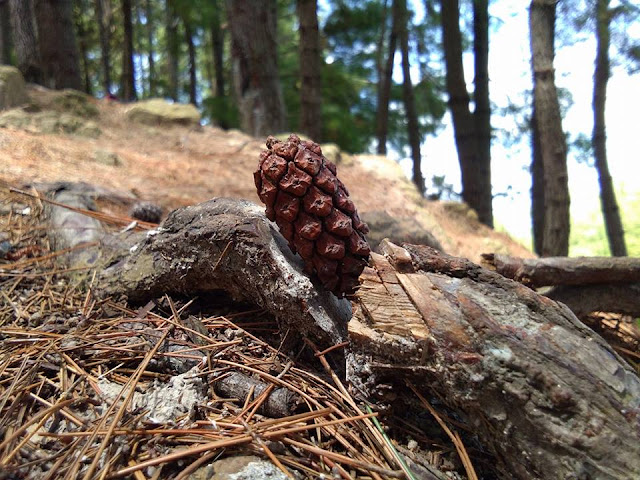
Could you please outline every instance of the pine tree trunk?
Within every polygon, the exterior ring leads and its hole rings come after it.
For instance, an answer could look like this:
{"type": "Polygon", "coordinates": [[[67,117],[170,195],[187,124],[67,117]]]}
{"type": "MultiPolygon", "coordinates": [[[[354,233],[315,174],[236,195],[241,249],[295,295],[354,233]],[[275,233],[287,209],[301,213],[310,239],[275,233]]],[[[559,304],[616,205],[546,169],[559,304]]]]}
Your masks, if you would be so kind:
{"type": "Polygon", "coordinates": [[[75,25],[78,36],[78,44],[82,66],[82,72],[84,87],[84,92],[90,95],[93,95],[92,89],[91,76],[88,54],[88,33],[87,28],[83,20],[83,16],[78,14],[74,14],[75,25]]]}
{"type": "Polygon", "coordinates": [[[555,74],[553,65],[554,55],[554,40],[556,0],[532,0],[530,8],[530,31],[534,87],[534,105],[540,140],[540,152],[544,171],[545,207],[542,252],[542,256],[568,256],[570,221],[569,207],[570,203],[567,167],[567,149],[565,136],[562,127],[558,97],[554,80],[555,74]]]}
{"type": "MultiPolygon", "coordinates": [[[[380,68],[378,92],[377,133],[377,153],[383,155],[387,155],[387,145],[386,147],[388,133],[389,111],[389,106],[391,90],[394,59],[397,47],[397,20],[393,15],[391,29],[389,33],[388,50],[384,68],[380,68]]],[[[386,19],[382,19],[383,25],[386,24],[386,19]]],[[[382,53],[385,50],[381,48],[382,53]]],[[[384,44],[384,40],[380,43],[384,44]]]]}
{"type": "Polygon", "coordinates": [[[320,142],[322,138],[322,115],[321,108],[322,104],[321,77],[322,64],[316,0],[297,0],[297,12],[299,21],[300,47],[300,71],[301,81],[300,100],[301,104],[300,121],[300,131],[315,141],[320,142]]]}
{"type": "Polygon", "coordinates": [[[481,157],[476,134],[476,124],[469,108],[470,99],[465,80],[462,58],[462,42],[461,38],[458,0],[441,0],[441,16],[446,72],[446,83],[449,98],[448,102],[453,124],[456,146],[460,165],[463,200],[480,215],[485,194],[481,184],[481,157]]]}
{"type": "Polygon", "coordinates": [[[149,94],[153,99],[157,94],[157,81],[155,67],[154,50],[153,45],[154,39],[153,16],[153,8],[151,0],[146,0],[145,3],[146,29],[148,46],[147,57],[149,68],[149,94]]]}
{"type": "Polygon", "coordinates": [[[278,70],[276,37],[277,29],[276,8],[278,3],[274,0],[258,1],[227,0],[228,17],[231,34],[232,71],[242,130],[253,136],[265,136],[286,130],[286,112],[278,70]]]}
{"type": "Polygon", "coordinates": [[[196,60],[196,55],[192,29],[188,19],[184,17],[183,21],[185,32],[185,38],[188,48],[189,70],[189,93],[190,103],[196,106],[198,105],[197,98],[197,83],[196,60]]]}
{"type": "Polygon", "coordinates": [[[111,75],[111,60],[110,37],[111,13],[111,9],[109,0],[106,0],[106,9],[105,6],[105,0],[95,0],[95,5],[98,23],[101,55],[103,86],[104,92],[106,96],[110,95],[112,86],[111,75]]]}
{"type": "Polygon", "coordinates": [[[627,256],[627,251],[624,236],[624,232],[611,175],[610,175],[607,161],[605,111],[607,85],[610,74],[609,47],[610,41],[610,33],[609,29],[610,19],[609,0],[596,0],[596,6],[595,17],[597,21],[596,29],[597,47],[597,52],[594,79],[593,101],[594,125],[592,137],[596,167],[599,179],[601,205],[610,249],[612,256],[627,256]]]}
{"type": "Polygon", "coordinates": [[[413,165],[413,172],[412,179],[422,196],[425,192],[425,182],[421,169],[420,136],[413,87],[410,74],[409,45],[408,47],[408,18],[406,0],[394,0],[394,15],[397,19],[398,35],[402,57],[403,85],[403,98],[407,120],[407,127],[413,165]]]}
{"type": "Polygon", "coordinates": [[[122,66],[121,93],[122,100],[127,101],[136,101],[134,58],[133,45],[132,5],[132,0],[121,0],[121,6],[123,14],[123,24],[124,30],[122,66]]]}
{"type": "Polygon", "coordinates": [[[44,80],[44,76],[41,63],[40,53],[35,32],[35,27],[33,21],[33,12],[31,6],[31,2],[22,0],[9,0],[13,38],[14,45],[18,67],[27,82],[43,84],[44,80]]]}
{"type": "Polygon", "coordinates": [[[532,134],[531,139],[532,161],[530,171],[532,179],[531,196],[531,209],[532,225],[533,247],[535,253],[541,256],[544,233],[544,222],[545,210],[544,171],[541,154],[540,137],[534,108],[531,119],[531,130],[532,134]]]}
{"type": "Polygon", "coordinates": [[[168,75],[169,77],[169,88],[168,95],[173,101],[178,101],[179,92],[178,79],[178,71],[180,48],[178,36],[178,19],[175,9],[174,0],[166,0],[166,26],[167,48],[168,75]]]}
{"type": "Polygon", "coordinates": [[[491,172],[491,112],[489,90],[488,60],[489,52],[489,29],[488,0],[473,0],[474,55],[475,74],[474,83],[474,100],[475,106],[474,115],[475,133],[477,141],[478,155],[478,164],[476,170],[478,175],[476,178],[478,194],[477,203],[471,206],[478,212],[479,221],[493,228],[492,197],[491,172]]]}
{"type": "Polygon", "coordinates": [[[34,7],[36,20],[38,28],[38,40],[44,75],[45,83],[49,88],[61,89],[68,88],[82,91],[82,80],[79,63],[79,55],[72,17],[72,0],[35,0],[34,7]]]}
{"type": "Polygon", "coordinates": [[[0,64],[8,65],[12,63],[11,60],[12,40],[11,36],[10,13],[9,4],[8,0],[0,0],[0,64]]]}
{"type": "Polygon", "coordinates": [[[215,10],[211,27],[211,32],[212,50],[215,73],[215,97],[220,98],[225,96],[224,65],[224,39],[220,17],[222,12],[221,11],[218,0],[214,0],[214,8],[215,10]]]}
{"type": "Polygon", "coordinates": [[[145,98],[149,96],[149,79],[146,73],[143,57],[145,50],[145,46],[143,38],[146,25],[143,26],[143,21],[144,9],[140,2],[134,2],[131,9],[134,9],[135,14],[134,37],[134,51],[138,52],[138,55],[133,57],[137,60],[137,66],[135,67],[139,73],[139,81],[141,98],[145,98]]]}

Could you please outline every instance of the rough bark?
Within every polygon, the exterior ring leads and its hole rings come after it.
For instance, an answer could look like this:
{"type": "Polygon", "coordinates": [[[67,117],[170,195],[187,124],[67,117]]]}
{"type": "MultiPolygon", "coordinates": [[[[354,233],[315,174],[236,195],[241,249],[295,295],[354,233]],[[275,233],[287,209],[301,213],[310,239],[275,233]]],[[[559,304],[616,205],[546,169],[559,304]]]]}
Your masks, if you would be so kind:
{"type": "Polygon", "coordinates": [[[98,19],[99,34],[101,55],[102,73],[103,87],[105,95],[108,96],[112,93],[111,68],[110,28],[111,26],[111,12],[110,1],[100,0],[95,0],[95,6],[98,19]]]}
{"type": "Polygon", "coordinates": [[[401,394],[408,379],[426,396],[436,396],[468,423],[483,445],[492,449],[503,478],[532,479],[565,478],[597,478],[604,479],[637,478],[640,474],[640,380],[635,372],[596,334],[580,322],[566,307],[538,294],[524,286],[473,264],[467,260],[447,256],[427,247],[406,245],[402,248],[387,244],[384,257],[372,253],[372,267],[363,274],[355,315],[349,325],[350,350],[347,354],[349,379],[355,388],[370,398],[401,394]]]}
{"type": "Polygon", "coordinates": [[[575,258],[559,257],[552,257],[537,259],[525,259],[499,254],[483,254],[483,263],[500,274],[506,277],[536,288],[544,286],[565,285],[582,285],[608,283],[640,283],[640,258],[580,257],[575,258]]]}
{"type": "MultiPolygon", "coordinates": [[[[397,20],[395,16],[392,16],[392,25],[389,33],[388,48],[384,68],[379,69],[378,106],[376,131],[377,137],[377,154],[386,155],[387,151],[387,142],[389,118],[389,106],[391,91],[394,61],[397,45],[397,20]]],[[[382,19],[383,25],[386,24],[386,19],[382,19]]]]}
{"type": "Polygon", "coordinates": [[[321,110],[322,104],[321,79],[322,62],[316,0],[297,0],[297,13],[299,21],[300,48],[300,74],[301,78],[300,101],[300,131],[316,142],[322,142],[322,114],[321,110]]]}
{"type": "Polygon", "coordinates": [[[545,204],[544,171],[541,154],[540,136],[534,107],[531,120],[531,141],[532,161],[530,171],[532,180],[531,193],[532,240],[534,252],[539,255],[542,255],[542,248],[544,233],[545,204]]]}
{"type": "Polygon", "coordinates": [[[597,0],[595,7],[597,50],[595,66],[593,98],[594,126],[592,136],[592,142],[594,150],[595,164],[598,174],[601,205],[609,246],[612,256],[627,256],[623,227],[611,175],[608,166],[606,144],[606,132],[605,113],[607,85],[610,74],[609,47],[610,43],[610,27],[611,13],[609,7],[609,0],[597,0]]]}
{"type": "Polygon", "coordinates": [[[11,35],[10,13],[9,0],[0,0],[0,64],[10,65],[11,63],[12,40],[11,35]]]}
{"type": "Polygon", "coordinates": [[[35,0],[34,8],[38,31],[38,41],[42,63],[45,85],[50,88],[61,89],[69,88],[77,90],[82,90],[83,85],[79,63],[79,55],[72,17],[72,0],[35,0]]]}
{"type": "Polygon", "coordinates": [[[530,7],[530,33],[534,90],[535,119],[540,137],[540,151],[544,172],[545,208],[542,249],[542,256],[564,256],[568,255],[570,221],[569,209],[570,201],[568,185],[566,139],[563,131],[557,92],[555,85],[554,58],[554,40],[556,0],[532,0],[530,7]]]}
{"type": "Polygon", "coordinates": [[[442,32],[446,70],[446,86],[449,98],[448,103],[452,119],[461,173],[462,193],[463,200],[480,215],[478,210],[481,206],[482,192],[480,185],[481,174],[480,170],[481,160],[479,147],[476,135],[476,124],[469,108],[470,98],[467,90],[462,60],[462,43],[459,14],[459,5],[457,0],[441,0],[441,12],[442,32]]]}
{"type": "MultiPolygon", "coordinates": [[[[215,11],[214,13],[211,26],[211,35],[212,49],[215,73],[215,96],[219,98],[225,96],[224,65],[224,35],[221,26],[221,9],[217,0],[214,0],[214,7],[215,11]]],[[[221,125],[223,129],[227,127],[221,125]]]]}
{"type": "Polygon", "coordinates": [[[121,0],[121,6],[123,14],[123,27],[124,32],[123,45],[121,91],[122,100],[127,101],[135,101],[137,96],[135,86],[135,76],[133,42],[132,4],[132,0],[121,0]]]}
{"type": "Polygon", "coordinates": [[[278,71],[276,33],[277,29],[276,4],[275,0],[263,1],[255,1],[227,0],[227,16],[231,33],[232,74],[235,92],[239,109],[241,127],[244,132],[254,136],[264,136],[281,132],[286,130],[286,114],[284,100],[278,71]]]}
{"type": "Polygon", "coordinates": [[[630,315],[636,318],[640,317],[640,283],[609,284],[582,285],[578,286],[566,285],[555,287],[544,295],[550,298],[565,304],[580,318],[593,312],[604,312],[630,315]]]}
{"type": "Polygon", "coordinates": [[[425,195],[425,181],[422,172],[421,166],[422,158],[420,150],[420,143],[421,143],[418,120],[410,71],[409,47],[408,34],[408,24],[409,20],[406,0],[393,0],[393,13],[398,30],[398,37],[402,58],[403,84],[403,100],[407,122],[407,129],[413,166],[412,181],[416,186],[421,195],[425,195]]]}
{"type": "Polygon", "coordinates": [[[145,0],[146,33],[147,35],[147,59],[149,67],[149,96],[153,98],[157,96],[157,82],[155,65],[154,48],[153,44],[154,40],[154,32],[153,19],[154,14],[152,2],[151,0],[145,0]]]}
{"type": "Polygon", "coordinates": [[[489,48],[489,27],[488,0],[474,0],[473,5],[474,55],[475,74],[474,83],[474,100],[475,106],[473,116],[478,152],[477,160],[478,164],[476,168],[477,176],[474,180],[477,184],[478,198],[474,199],[474,203],[469,205],[477,211],[479,221],[493,228],[492,197],[491,172],[491,112],[489,90],[489,75],[488,70],[489,48]]]}
{"type": "Polygon", "coordinates": [[[189,70],[189,100],[191,104],[198,106],[197,95],[197,75],[196,54],[192,28],[188,18],[183,18],[183,22],[185,33],[185,39],[188,48],[189,70]]]}
{"type": "Polygon", "coordinates": [[[42,68],[40,53],[37,41],[33,19],[33,13],[30,1],[18,0],[9,0],[13,38],[14,45],[18,67],[26,81],[41,84],[44,82],[44,76],[42,68]]]}
{"type": "Polygon", "coordinates": [[[167,63],[169,82],[168,91],[168,95],[173,101],[178,101],[179,90],[178,68],[179,64],[180,46],[178,38],[178,18],[175,7],[174,0],[166,0],[166,30],[167,52],[167,63]]]}
{"type": "Polygon", "coordinates": [[[317,288],[303,270],[302,261],[293,255],[287,246],[286,241],[264,215],[262,208],[245,201],[219,198],[199,205],[182,208],[171,213],[158,230],[147,235],[132,247],[130,256],[126,247],[122,251],[126,256],[101,272],[96,280],[95,293],[102,297],[125,295],[132,303],[143,303],[164,294],[219,295],[223,291],[235,300],[243,300],[256,304],[272,313],[279,323],[281,335],[293,343],[303,335],[326,347],[346,340],[346,324],[351,313],[348,300],[339,300],[324,288],[317,288]]]}

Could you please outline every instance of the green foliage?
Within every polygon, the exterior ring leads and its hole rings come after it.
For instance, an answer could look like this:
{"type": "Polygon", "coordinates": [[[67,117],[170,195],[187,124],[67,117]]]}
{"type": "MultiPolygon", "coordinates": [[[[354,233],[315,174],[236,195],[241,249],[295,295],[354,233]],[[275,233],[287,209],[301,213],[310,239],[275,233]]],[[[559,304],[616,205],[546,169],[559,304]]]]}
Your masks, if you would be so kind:
{"type": "MultiPolygon", "coordinates": [[[[599,209],[591,212],[586,221],[578,222],[572,222],[570,242],[570,256],[609,256],[610,252],[601,211],[599,209]]],[[[617,189],[616,193],[625,232],[625,239],[629,256],[640,256],[640,191],[628,192],[623,189],[617,189]]]]}

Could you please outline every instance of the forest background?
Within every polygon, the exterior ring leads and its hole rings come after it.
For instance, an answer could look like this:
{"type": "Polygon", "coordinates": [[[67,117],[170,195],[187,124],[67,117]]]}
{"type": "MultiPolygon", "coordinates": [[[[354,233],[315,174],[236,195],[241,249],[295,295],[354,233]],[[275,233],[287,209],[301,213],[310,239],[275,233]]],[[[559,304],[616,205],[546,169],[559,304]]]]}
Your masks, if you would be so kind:
{"type": "Polygon", "coordinates": [[[601,0],[468,1],[392,0],[260,0],[0,0],[0,63],[18,65],[28,81],[54,88],[76,88],[98,97],[111,96],[121,101],[160,97],[198,105],[207,122],[261,136],[284,131],[302,132],[317,141],[333,142],[349,152],[379,152],[396,158],[428,199],[465,199],[477,212],[482,223],[506,229],[529,245],[532,231],[535,252],[545,255],[640,255],[640,175],[634,161],[640,150],[636,113],[640,108],[640,90],[633,75],[640,69],[640,7],[633,2],[601,0]]]}

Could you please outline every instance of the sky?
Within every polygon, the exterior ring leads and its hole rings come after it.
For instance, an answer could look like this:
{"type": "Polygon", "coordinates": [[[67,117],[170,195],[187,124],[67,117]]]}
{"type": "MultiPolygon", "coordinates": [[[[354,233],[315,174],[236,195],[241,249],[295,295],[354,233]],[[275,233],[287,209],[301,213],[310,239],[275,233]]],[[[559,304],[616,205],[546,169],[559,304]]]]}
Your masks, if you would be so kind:
{"type": "MultiPolygon", "coordinates": [[[[490,9],[491,25],[489,63],[491,101],[498,107],[506,107],[510,101],[524,105],[523,92],[531,89],[528,7],[529,1],[492,1],[490,9]]],[[[611,172],[617,187],[629,192],[640,192],[640,118],[640,76],[629,76],[621,66],[613,69],[608,88],[606,113],[608,158],[611,172]]],[[[531,180],[528,170],[531,157],[528,137],[519,145],[506,148],[495,138],[492,145],[492,174],[494,194],[504,192],[511,186],[510,195],[495,197],[493,206],[496,224],[502,226],[516,238],[527,240],[530,236],[530,188],[531,180]]],[[[595,40],[589,39],[570,46],[556,46],[556,83],[558,87],[569,89],[574,101],[563,119],[563,129],[572,136],[583,133],[590,139],[593,123],[592,98],[595,40]]],[[[460,191],[460,174],[450,117],[445,118],[446,127],[434,137],[428,137],[422,146],[423,162],[422,168],[429,185],[432,175],[445,175],[447,183],[452,183],[456,191],[460,191]]],[[[590,214],[599,208],[599,192],[596,169],[577,162],[575,153],[570,152],[568,162],[572,218],[578,221],[586,221],[590,214]]],[[[469,91],[473,91],[473,56],[468,54],[464,57],[465,73],[469,91]]],[[[492,121],[494,128],[514,129],[516,124],[510,119],[503,119],[494,114],[492,121]]],[[[406,158],[400,162],[408,173],[411,169],[411,161],[406,158]]],[[[418,8],[416,21],[423,15],[418,8]]],[[[394,75],[401,75],[400,69],[396,67],[394,75]]],[[[414,2],[419,9],[421,2],[414,2]]]]}

